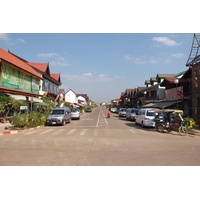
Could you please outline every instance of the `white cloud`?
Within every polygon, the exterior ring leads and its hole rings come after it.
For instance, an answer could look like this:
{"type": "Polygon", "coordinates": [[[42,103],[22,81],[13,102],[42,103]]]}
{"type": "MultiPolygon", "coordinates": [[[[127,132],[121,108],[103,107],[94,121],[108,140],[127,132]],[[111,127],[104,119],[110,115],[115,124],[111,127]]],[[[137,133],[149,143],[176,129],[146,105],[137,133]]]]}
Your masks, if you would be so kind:
{"type": "Polygon", "coordinates": [[[71,81],[89,81],[93,82],[108,81],[114,81],[112,80],[117,79],[121,78],[116,76],[114,77],[109,77],[105,74],[100,74],[96,77],[93,77],[93,74],[89,72],[90,73],[77,74],[72,75],[68,74],[64,74],[61,76],[65,79],[67,79],[71,81]]]}
{"type": "Polygon", "coordinates": [[[167,59],[163,61],[163,64],[167,64],[171,62],[169,59],[167,59]]]}
{"type": "Polygon", "coordinates": [[[92,77],[92,73],[84,73],[83,76],[88,77],[92,77]]]}
{"type": "Polygon", "coordinates": [[[52,60],[49,64],[53,66],[70,66],[70,64],[66,62],[53,61],[52,60]]]}
{"type": "Polygon", "coordinates": [[[185,55],[181,53],[177,53],[175,54],[171,54],[172,57],[176,57],[179,58],[184,56],[185,55]]]}
{"type": "Polygon", "coordinates": [[[153,37],[153,39],[151,40],[156,41],[162,43],[165,45],[170,46],[174,46],[181,45],[174,40],[169,39],[171,38],[165,37],[153,37]]]}
{"type": "Polygon", "coordinates": [[[8,37],[10,36],[6,33],[0,33],[0,40],[2,40],[6,42],[7,44],[14,45],[17,43],[19,44],[20,43],[26,43],[26,41],[24,39],[20,38],[15,40],[15,41],[8,37]]]}
{"type": "Polygon", "coordinates": [[[0,33],[0,40],[7,41],[9,41],[10,40],[7,33],[0,33]]]}
{"type": "Polygon", "coordinates": [[[146,61],[147,56],[133,57],[135,56],[126,55],[123,57],[127,60],[131,60],[136,64],[143,64],[147,63],[147,59],[146,61]]]}
{"type": "Polygon", "coordinates": [[[25,43],[27,42],[23,39],[20,38],[16,40],[18,41],[16,42],[21,43],[25,43]]]}
{"type": "Polygon", "coordinates": [[[47,57],[60,56],[56,53],[41,53],[36,56],[38,57],[47,57]]]}
{"type": "Polygon", "coordinates": [[[161,60],[157,58],[157,59],[153,57],[150,57],[149,62],[153,64],[160,63],[161,61],[161,60]]]}
{"type": "Polygon", "coordinates": [[[127,60],[133,60],[134,58],[129,55],[125,55],[124,58],[127,60]]]}
{"type": "Polygon", "coordinates": [[[112,81],[114,79],[106,76],[108,75],[105,74],[100,74],[96,80],[99,81],[112,81]]]}
{"type": "Polygon", "coordinates": [[[63,57],[58,57],[57,60],[61,61],[65,61],[65,58],[63,57]]]}
{"type": "Polygon", "coordinates": [[[92,73],[84,73],[80,75],[74,74],[76,75],[65,74],[61,76],[65,78],[72,81],[86,81],[90,80],[91,76],[92,78],[92,73]]]}
{"type": "Polygon", "coordinates": [[[128,55],[126,55],[123,57],[127,60],[130,60],[134,62],[134,64],[138,64],[136,65],[143,64],[149,64],[147,63],[152,64],[162,63],[165,64],[168,62],[170,62],[169,60],[166,62],[167,61],[162,58],[160,58],[152,56],[140,56],[136,57],[128,55]]]}

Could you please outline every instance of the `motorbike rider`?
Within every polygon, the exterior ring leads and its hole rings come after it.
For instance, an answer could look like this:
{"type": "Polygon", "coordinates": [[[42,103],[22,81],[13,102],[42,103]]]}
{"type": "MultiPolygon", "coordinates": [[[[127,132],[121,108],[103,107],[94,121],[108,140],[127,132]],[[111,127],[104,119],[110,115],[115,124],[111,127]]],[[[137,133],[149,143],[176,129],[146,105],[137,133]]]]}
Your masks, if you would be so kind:
{"type": "Polygon", "coordinates": [[[109,118],[111,113],[109,109],[107,112],[107,115],[109,118]]]}

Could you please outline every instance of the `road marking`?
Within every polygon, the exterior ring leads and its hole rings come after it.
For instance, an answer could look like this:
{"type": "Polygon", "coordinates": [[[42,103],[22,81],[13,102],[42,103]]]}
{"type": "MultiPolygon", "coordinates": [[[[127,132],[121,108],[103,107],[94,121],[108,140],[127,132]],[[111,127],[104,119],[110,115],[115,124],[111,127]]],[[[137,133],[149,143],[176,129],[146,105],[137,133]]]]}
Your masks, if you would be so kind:
{"type": "Polygon", "coordinates": [[[95,129],[93,135],[96,136],[98,135],[99,130],[97,129],[95,129]]]}
{"type": "Polygon", "coordinates": [[[136,133],[134,130],[130,129],[129,130],[130,132],[135,133],[136,133]]]}
{"type": "Polygon", "coordinates": [[[142,133],[148,134],[147,131],[141,130],[138,131],[142,132],[144,132],[142,133]]]}
{"type": "Polygon", "coordinates": [[[52,135],[57,135],[63,131],[64,130],[66,129],[61,129],[51,134],[52,135]]]}
{"type": "Polygon", "coordinates": [[[100,108],[100,109],[97,121],[96,127],[98,127],[99,123],[100,116],[102,108],[100,108]]]}
{"type": "Polygon", "coordinates": [[[80,135],[84,135],[87,131],[89,129],[83,129],[80,134],[80,135]]]}
{"type": "Polygon", "coordinates": [[[31,132],[24,133],[24,135],[29,135],[33,133],[35,133],[39,130],[35,130],[33,131],[29,131],[31,132]]]}
{"type": "Polygon", "coordinates": [[[69,131],[66,135],[69,135],[75,132],[77,129],[73,129],[69,131]]]}
{"type": "Polygon", "coordinates": [[[39,133],[39,135],[43,135],[53,130],[51,129],[49,129],[43,132],[39,133]]]}

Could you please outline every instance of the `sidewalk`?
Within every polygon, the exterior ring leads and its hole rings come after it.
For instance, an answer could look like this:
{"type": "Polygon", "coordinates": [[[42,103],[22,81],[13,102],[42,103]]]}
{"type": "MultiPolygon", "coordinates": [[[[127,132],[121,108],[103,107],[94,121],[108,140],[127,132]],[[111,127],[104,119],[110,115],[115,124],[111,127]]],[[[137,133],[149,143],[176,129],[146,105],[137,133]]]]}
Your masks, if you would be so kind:
{"type": "Polygon", "coordinates": [[[192,134],[196,135],[200,136],[200,129],[198,128],[193,128],[192,130],[196,132],[192,134]]]}
{"type": "MultiPolygon", "coordinates": [[[[14,134],[19,133],[25,130],[26,129],[22,130],[14,130],[6,129],[7,126],[7,128],[13,126],[9,123],[4,123],[6,124],[0,124],[0,135],[14,134]]],[[[44,126],[42,125],[40,126],[39,126],[31,128],[27,128],[26,130],[30,130],[42,127],[44,126]]]]}
{"type": "Polygon", "coordinates": [[[0,135],[2,135],[5,131],[6,133],[6,129],[4,128],[11,126],[11,124],[7,122],[5,123],[0,123],[0,135]]]}

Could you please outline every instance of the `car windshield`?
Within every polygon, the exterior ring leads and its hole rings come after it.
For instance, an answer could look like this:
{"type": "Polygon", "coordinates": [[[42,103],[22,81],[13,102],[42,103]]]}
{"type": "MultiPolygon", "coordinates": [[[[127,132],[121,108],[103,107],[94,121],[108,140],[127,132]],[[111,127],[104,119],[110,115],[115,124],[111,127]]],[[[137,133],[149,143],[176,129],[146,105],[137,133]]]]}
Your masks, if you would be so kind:
{"type": "Polygon", "coordinates": [[[137,113],[139,111],[137,110],[131,110],[131,113],[137,113]]]}
{"type": "Polygon", "coordinates": [[[71,109],[71,112],[78,112],[78,110],[76,109],[71,109]]]}
{"type": "Polygon", "coordinates": [[[126,109],[122,109],[119,111],[124,112],[126,111],[126,109]]]}
{"type": "Polygon", "coordinates": [[[147,111],[147,116],[155,116],[155,114],[153,110],[151,111],[147,111]]]}
{"type": "Polygon", "coordinates": [[[64,110],[53,110],[51,113],[51,115],[59,115],[64,114],[64,110]]]}

